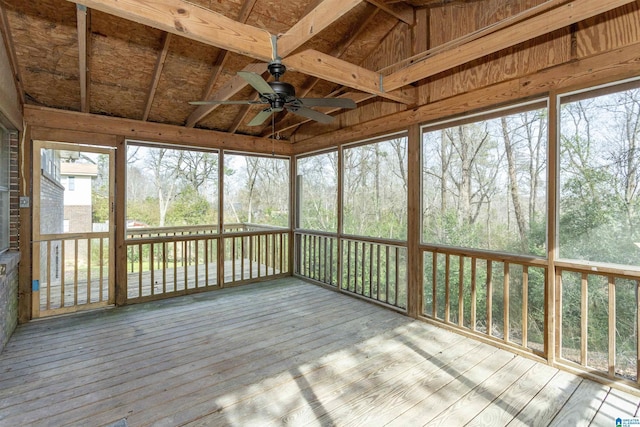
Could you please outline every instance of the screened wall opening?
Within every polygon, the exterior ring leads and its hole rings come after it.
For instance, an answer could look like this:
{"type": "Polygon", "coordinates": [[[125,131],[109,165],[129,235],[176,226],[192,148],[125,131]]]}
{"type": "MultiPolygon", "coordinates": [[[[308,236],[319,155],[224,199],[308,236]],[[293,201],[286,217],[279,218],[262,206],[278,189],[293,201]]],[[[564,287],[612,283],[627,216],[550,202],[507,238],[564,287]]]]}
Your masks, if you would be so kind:
{"type": "Polygon", "coordinates": [[[548,116],[546,101],[536,102],[425,127],[422,134],[422,229],[424,313],[427,317],[541,353],[544,348],[544,297],[546,265],[548,116]]]}

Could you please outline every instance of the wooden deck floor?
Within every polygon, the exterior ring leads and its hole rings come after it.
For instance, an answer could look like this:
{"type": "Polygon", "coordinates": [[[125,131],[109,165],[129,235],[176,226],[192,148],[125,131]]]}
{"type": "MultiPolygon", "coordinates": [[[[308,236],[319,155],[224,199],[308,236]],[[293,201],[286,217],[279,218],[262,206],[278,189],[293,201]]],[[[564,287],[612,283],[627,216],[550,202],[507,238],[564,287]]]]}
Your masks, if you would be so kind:
{"type": "Polygon", "coordinates": [[[134,426],[153,425],[233,426],[284,425],[364,426],[475,425],[615,425],[615,417],[628,418],[636,416],[640,398],[632,396],[372,305],[292,278],[108,310],[47,319],[20,326],[0,357],[0,426],[49,425],[101,426],[114,424],[134,426]]]}

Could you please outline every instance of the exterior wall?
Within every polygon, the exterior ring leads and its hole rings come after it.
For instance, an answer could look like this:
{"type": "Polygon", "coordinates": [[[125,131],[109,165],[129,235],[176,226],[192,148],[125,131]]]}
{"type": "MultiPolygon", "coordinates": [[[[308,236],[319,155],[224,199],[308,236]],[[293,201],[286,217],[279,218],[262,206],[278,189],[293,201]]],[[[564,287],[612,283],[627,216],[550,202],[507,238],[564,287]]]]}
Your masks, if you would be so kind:
{"type": "Polygon", "coordinates": [[[40,229],[41,233],[62,233],[64,221],[64,188],[57,182],[44,175],[41,180],[41,194],[33,197],[40,197],[40,211],[47,214],[40,216],[40,229]]]}
{"type": "Polygon", "coordinates": [[[19,233],[19,208],[18,185],[18,135],[15,133],[10,136],[10,233],[9,250],[0,256],[0,353],[11,336],[17,325],[18,321],[18,269],[20,258],[20,254],[18,251],[19,233]]]}
{"type": "Polygon", "coordinates": [[[68,227],[65,231],[71,233],[84,233],[92,231],[92,205],[65,205],[64,210],[64,220],[68,227]]]}

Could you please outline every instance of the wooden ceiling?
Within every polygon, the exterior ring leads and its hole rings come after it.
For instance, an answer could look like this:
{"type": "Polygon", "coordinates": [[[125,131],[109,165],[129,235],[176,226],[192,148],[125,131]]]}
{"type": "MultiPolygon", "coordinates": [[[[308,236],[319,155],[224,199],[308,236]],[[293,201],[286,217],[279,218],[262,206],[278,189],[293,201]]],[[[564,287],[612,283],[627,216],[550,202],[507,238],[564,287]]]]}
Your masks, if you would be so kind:
{"type": "MultiPolygon", "coordinates": [[[[455,67],[632,1],[628,0],[535,0],[502,2],[511,14],[495,15],[485,28],[467,28],[453,39],[436,42],[427,17],[430,10],[486,2],[482,0],[195,0],[188,2],[181,0],[0,0],[1,29],[23,105],[34,105],[93,114],[263,137],[271,136],[272,121],[261,127],[250,127],[246,124],[264,107],[236,105],[192,106],[189,101],[208,99],[228,100],[255,99],[256,91],[235,74],[241,70],[255,71],[267,78],[266,65],[277,54],[288,68],[283,80],[296,86],[298,97],[348,97],[358,102],[358,109],[375,102],[391,103],[396,110],[405,110],[421,103],[417,88],[422,80],[455,67]],[[514,4],[526,5],[525,9],[510,9],[514,4]]],[[[339,116],[334,125],[306,124],[308,120],[290,113],[280,113],[274,116],[275,128],[283,139],[291,139],[301,126],[343,126],[340,112],[324,108],[319,111],[339,116]]]]}

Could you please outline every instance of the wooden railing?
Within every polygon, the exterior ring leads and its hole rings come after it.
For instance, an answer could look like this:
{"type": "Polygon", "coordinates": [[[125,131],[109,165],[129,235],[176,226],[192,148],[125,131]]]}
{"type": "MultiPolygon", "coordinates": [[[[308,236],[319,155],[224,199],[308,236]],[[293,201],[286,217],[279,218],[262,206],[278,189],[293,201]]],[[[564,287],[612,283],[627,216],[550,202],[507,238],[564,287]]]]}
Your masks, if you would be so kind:
{"type": "Polygon", "coordinates": [[[637,336],[640,326],[638,291],[640,284],[640,271],[622,267],[586,265],[566,263],[556,263],[556,309],[558,326],[556,340],[559,345],[559,362],[568,366],[616,380],[623,380],[638,386],[640,377],[640,341],[637,336]]]}
{"type": "Polygon", "coordinates": [[[289,273],[289,231],[280,229],[267,231],[252,231],[228,233],[224,237],[224,255],[225,265],[224,284],[238,283],[269,277],[275,277],[289,273]]]}
{"type": "Polygon", "coordinates": [[[74,235],[64,234],[50,234],[33,243],[34,256],[38,260],[34,274],[35,283],[34,290],[38,296],[38,300],[34,302],[35,316],[57,314],[80,309],[107,305],[112,302],[110,298],[111,275],[112,267],[109,263],[110,241],[108,233],[87,233],[74,235]]]}
{"type": "Polygon", "coordinates": [[[330,286],[338,286],[339,276],[338,264],[339,258],[339,248],[337,236],[332,234],[318,233],[311,234],[305,233],[296,233],[296,273],[302,276],[330,286]]]}
{"type": "Polygon", "coordinates": [[[423,269],[424,315],[428,318],[469,333],[541,354],[544,350],[544,297],[547,264],[546,260],[534,258],[467,250],[461,250],[422,246],[423,260],[423,269]]]}
{"type": "Polygon", "coordinates": [[[217,226],[141,228],[127,230],[127,302],[137,302],[172,295],[177,295],[214,289],[226,284],[235,284],[267,277],[275,277],[289,273],[288,256],[289,232],[280,228],[248,224],[229,224],[224,227],[224,233],[220,235],[217,226]]]}
{"type": "Polygon", "coordinates": [[[336,287],[340,282],[340,290],[405,311],[407,307],[407,256],[406,245],[400,242],[369,238],[357,238],[352,236],[340,238],[333,234],[317,232],[300,231],[296,233],[296,275],[336,287]]]}

